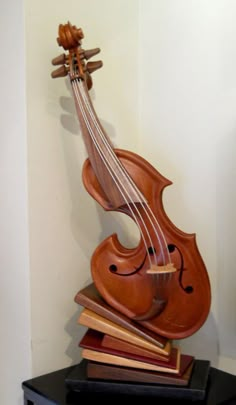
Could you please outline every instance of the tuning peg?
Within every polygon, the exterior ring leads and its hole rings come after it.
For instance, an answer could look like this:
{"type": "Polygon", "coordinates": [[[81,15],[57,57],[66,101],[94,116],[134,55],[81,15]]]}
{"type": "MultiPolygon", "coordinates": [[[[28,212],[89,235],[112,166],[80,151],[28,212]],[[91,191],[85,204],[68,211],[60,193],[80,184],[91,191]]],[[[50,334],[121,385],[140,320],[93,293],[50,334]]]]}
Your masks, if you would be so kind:
{"type": "Polygon", "coordinates": [[[93,62],[88,62],[86,66],[86,68],[89,73],[93,73],[96,70],[102,67],[103,66],[103,62],[101,61],[95,61],[93,62]]]}
{"type": "Polygon", "coordinates": [[[61,66],[57,69],[52,72],[51,75],[52,78],[55,78],[67,76],[69,69],[70,68],[64,65],[62,66],[61,66]]]}
{"type": "Polygon", "coordinates": [[[95,49],[88,50],[84,51],[86,50],[81,50],[81,58],[83,58],[87,60],[89,59],[100,52],[100,48],[93,48],[95,49]]]}
{"type": "Polygon", "coordinates": [[[53,59],[52,60],[52,65],[63,65],[68,63],[68,57],[64,54],[62,54],[58,56],[53,59]]]}

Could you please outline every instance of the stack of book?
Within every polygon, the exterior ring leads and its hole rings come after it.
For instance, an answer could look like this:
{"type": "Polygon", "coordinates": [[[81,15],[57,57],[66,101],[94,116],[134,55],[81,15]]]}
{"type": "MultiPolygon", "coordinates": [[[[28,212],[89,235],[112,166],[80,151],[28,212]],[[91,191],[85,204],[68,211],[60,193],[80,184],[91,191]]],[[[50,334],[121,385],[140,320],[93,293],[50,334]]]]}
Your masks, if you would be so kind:
{"type": "Polygon", "coordinates": [[[78,344],[81,349],[81,355],[86,364],[86,379],[102,381],[117,381],[143,383],[155,383],[167,385],[187,386],[190,380],[195,360],[193,356],[181,353],[181,349],[174,345],[172,341],[164,337],[158,335],[138,324],[109,306],[103,299],[98,292],[93,282],[86,287],[79,291],[75,297],[75,302],[83,307],[77,323],[86,327],[86,331],[82,338],[78,344]]]}

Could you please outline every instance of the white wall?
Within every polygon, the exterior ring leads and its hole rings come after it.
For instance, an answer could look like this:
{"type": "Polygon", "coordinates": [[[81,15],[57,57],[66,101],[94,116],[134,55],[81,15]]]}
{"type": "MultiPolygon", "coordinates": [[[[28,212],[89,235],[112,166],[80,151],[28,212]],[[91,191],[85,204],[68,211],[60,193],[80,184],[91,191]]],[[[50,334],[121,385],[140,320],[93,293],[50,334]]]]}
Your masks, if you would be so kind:
{"type": "Polygon", "coordinates": [[[85,35],[84,48],[100,46],[104,67],[94,74],[93,102],[100,118],[115,145],[138,152],[147,159],[174,184],[165,191],[164,204],[171,220],[184,231],[196,232],[198,245],[208,268],[213,294],[211,314],[203,328],[192,337],[182,342],[183,349],[199,357],[210,358],[212,364],[236,374],[235,331],[235,280],[234,273],[235,251],[235,217],[234,213],[235,191],[235,138],[236,58],[235,37],[236,5],[234,1],[212,0],[138,0],[99,0],[53,2],[31,0],[21,1],[11,0],[2,5],[0,21],[2,43],[1,84],[1,212],[1,304],[0,308],[1,334],[1,377],[0,402],[9,405],[22,403],[21,382],[31,377],[31,335],[33,376],[75,363],[81,358],[77,344],[84,330],[76,324],[80,309],[73,301],[74,294],[90,280],[89,261],[93,250],[101,240],[115,230],[124,241],[133,225],[122,216],[104,213],[87,194],[81,183],[81,167],[86,156],[67,83],[64,79],[51,80],[51,58],[62,52],[56,42],[58,24],[69,21],[83,28],[85,35]],[[30,235],[28,235],[28,214],[30,223],[30,235]],[[27,54],[25,75],[25,48],[27,54]],[[26,117],[28,139],[26,144],[26,117]],[[27,189],[29,185],[29,205],[27,189]]]}
{"type": "Polygon", "coordinates": [[[111,221],[112,216],[106,216],[102,209],[97,207],[85,190],[81,181],[81,169],[86,156],[71,95],[65,79],[52,79],[50,75],[52,70],[51,59],[64,51],[57,45],[58,25],[69,20],[72,24],[82,28],[85,36],[83,43],[85,49],[101,47],[101,54],[97,56],[103,60],[105,66],[93,75],[94,87],[91,93],[97,110],[102,121],[115,143],[125,147],[132,146],[132,138],[136,142],[138,124],[137,93],[137,81],[138,13],[137,1],[79,1],[55,2],[55,6],[48,10],[48,2],[28,0],[26,4],[27,87],[27,110],[29,161],[29,204],[30,226],[30,262],[31,274],[32,344],[33,374],[36,375],[80,361],[80,351],[77,346],[84,329],[77,324],[80,308],[74,302],[74,296],[90,279],[90,257],[99,240],[109,234],[117,223],[111,221]]]}
{"type": "Polygon", "coordinates": [[[141,27],[140,44],[140,105],[140,127],[141,131],[140,150],[174,184],[165,190],[164,197],[165,208],[173,222],[183,231],[196,233],[198,246],[208,269],[212,287],[212,306],[210,315],[204,327],[196,334],[182,343],[183,349],[212,360],[212,364],[236,373],[236,347],[235,343],[236,323],[235,313],[236,303],[235,293],[236,283],[234,274],[235,250],[235,224],[234,205],[236,193],[234,178],[235,174],[236,88],[236,49],[235,45],[236,31],[236,5],[234,1],[174,0],[161,1],[149,0],[145,2],[141,1],[140,18],[141,27]]]}
{"type": "Polygon", "coordinates": [[[123,217],[104,213],[84,190],[81,180],[81,170],[86,155],[67,81],[63,79],[51,80],[51,58],[62,52],[56,42],[58,24],[69,22],[83,28],[85,35],[83,42],[85,48],[100,47],[104,68],[93,74],[94,87],[91,93],[95,107],[102,122],[115,145],[138,152],[149,160],[159,171],[174,183],[165,193],[164,202],[169,217],[183,231],[196,233],[198,245],[207,266],[212,286],[212,308],[207,322],[197,334],[181,343],[184,349],[198,357],[209,358],[214,364],[235,372],[235,348],[234,247],[234,227],[233,204],[235,197],[233,177],[235,114],[235,49],[234,45],[236,5],[233,1],[153,0],[117,0],[50,2],[50,9],[47,1],[25,0],[27,67],[27,101],[30,239],[30,250],[33,374],[38,375],[79,361],[80,353],[77,344],[84,330],[76,323],[80,309],[73,301],[76,292],[90,281],[89,261],[93,250],[103,238],[116,230],[123,239],[126,233],[121,228],[130,226],[123,217]]]}
{"type": "Polygon", "coordinates": [[[24,16],[23,1],[10,0],[1,6],[0,25],[2,61],[0,71],[0,85],[1,91],[0,108],[1,112],[0,127],[0,181],[1,185],[0,210],[0,260],[1,264],[0,281],[1,288],[0,305],[0,323],[1,327],[0,346],[0,373],[1,377],[0,386],[0,403],[6,405],[19,405],[23,403],[23,392],[21,388],[22,381],[29,378],[31,374],[30,325],[29,259],[28,240],[28,212],[27,189],[27,155],[26,132],[25,64],[24,50],[24,16]]]}

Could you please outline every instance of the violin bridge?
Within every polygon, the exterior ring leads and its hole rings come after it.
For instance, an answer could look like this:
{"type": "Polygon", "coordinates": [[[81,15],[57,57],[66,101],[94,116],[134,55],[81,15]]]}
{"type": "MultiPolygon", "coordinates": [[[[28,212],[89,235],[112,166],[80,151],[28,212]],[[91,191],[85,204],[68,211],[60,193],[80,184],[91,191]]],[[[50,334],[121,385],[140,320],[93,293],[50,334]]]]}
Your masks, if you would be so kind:
{"type": "Polygon", "coordinates": [[[147,274],[161,274],[172,273],[176,272],[176,269],[172,263],[168,263],[167,265],[160,266],[154,265],[149,269],[147,270],[147,274]]]}

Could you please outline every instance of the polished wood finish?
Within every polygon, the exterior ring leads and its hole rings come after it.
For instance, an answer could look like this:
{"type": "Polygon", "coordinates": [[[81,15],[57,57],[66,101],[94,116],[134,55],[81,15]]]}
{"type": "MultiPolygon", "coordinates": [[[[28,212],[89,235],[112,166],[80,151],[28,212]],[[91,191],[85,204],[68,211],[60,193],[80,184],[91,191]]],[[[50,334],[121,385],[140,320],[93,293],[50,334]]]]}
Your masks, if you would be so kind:
{"type": "Polygon", "coordinates": [[[121,351],[125,353],[130,353],[136,355],[144,356],[163,361],[167,362],[169,360],[170,354],[170,353],[164,355],[164,354],[157,353],[147,349],[138,346],[126,341],[119,339],[116,337],[106,334],[105,333],[101,344],[105,349],[107,348],[116,349],[121,351]]]}
{"type": "Polygon", "coordinates": [[[125,328],[99,315],[88,309],[84,308],[81,312],[78,319],[78,324],[85,326],[85,327],[93,329],[98,331],[118,338],[122,340],[127,341],[136,345],[140,347],[145,348],[159,354],[169,355],[172,348],[172,344],[169,340],[163,348],[162,348],[157,344],[152,343],[134,333],[129,331],[125,328]]]}
{"type": "Polygon", "coordinates": [[[90,379],[104,380],[117,381],[127,383],[127,382],[146,383],[150,384],[150,383],[166,385],[187,386],[190,380],[194,363],[194,361],[192,361],[187,369],[183,374],[179,376],[169,373],[163,373],[150,371],[142,369],[136,369],[134,368],[117,366],[99,363],[92,361],[88,361],[87,370],[87,374],[90,379]]]}
{"type": "Polygon", "coordinates": [[[143,338],[147,341],[151,342],[163,349],[168,341],[168,339],[153,332],[151,330],[144,327],[139,323],[133,321],[129,318],[109,305],[107,303],[100,294],[96,288],[94,283],[90,283],[90,284],[78,291],[74,299],[75,302],[83,307],[88,309],[122,327],[128,331],[130,331],[143,338]]]}
{"type": "Polygon", "coordinates": [[[195,234],[188,234],[177,228],[166,215],[162,200],[163,190],[172,183],[162,175],[143,158],[132,152],[114,148],[99,120],[93,107],[89,94],[92,84],[91,73],[102,66],[102,62],[84,62],[98,52],[99,48],[89,51],[84,51],[81,42],[84,36],[83,31],[69,23],[59,26],[58,44],[68,51],[68,55],[61,55],[51,61],[55,65],[62,63],[62,66],[52,73],[52,78],[69,75],[79,121],[88,155],[83,167],[83,182],[88,192],[106,211],[115,210],[131,217],[135,221],[140,232],[140,241],[135,248],[127,248],[120,243],[116,234],[109,236],[95,249],[91,259],[91,273],[97,289],[108,304],[129,318],[158,334],[171,339],[180,339],[192,335],[203,325],[209,313],[211,301],[210,283],[206,267],[198,249],[195,234]]]}
{"type": "Polygon", "coordinates": [[[89,349],[82,349],[81,356],[85,359],[103,363],[104,364],[109,364],[121,366],[148,370],[153,371],[164,372],[172,374],[179,374],[180,366],[180,352],[178,352],[178,357],[176,367],[177,368],[171,369],[168,367],[161,366],[143,362],[137,360],[133,360],[128,358],[107,353],[89,349]]]}
{"type": "MultiPolygon", "coordinates": [[[[172,347],[169,357],[167,362],[156,358],[139,354],[135,354],[130,352],[126,352],[122,351],[117,348],[105,347],[102,344],[102,342],[104,335],[103,333],[93,329],[89,328],[85,333],[81,340],[80,339],[79,346],[83,349],[87,349],[93,352],[90,354],[92,355],[96,352],[95,356],[98,356],[101,363],[107,363],[106,358],[110,364],[117,364],[124,365],[136,368],[135,367],[136,362],[138,362],[138,368],[150,369],[152,365],[164,368],[165,372],[176,373],[180,371],[180,363],[181,359],[188,359],[189,362],[193,360],[193,356],[182,355],[180,348],[176,347],[172,347]],[[131,362],[127,363],[128,359],[131,362]],[[112,363],[114,359],[115,363],[112,363]]],[[[82,350],[81,354],[82,358],[86,358],[84,350],[82,350]]]]}

